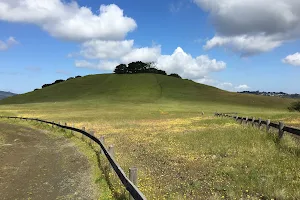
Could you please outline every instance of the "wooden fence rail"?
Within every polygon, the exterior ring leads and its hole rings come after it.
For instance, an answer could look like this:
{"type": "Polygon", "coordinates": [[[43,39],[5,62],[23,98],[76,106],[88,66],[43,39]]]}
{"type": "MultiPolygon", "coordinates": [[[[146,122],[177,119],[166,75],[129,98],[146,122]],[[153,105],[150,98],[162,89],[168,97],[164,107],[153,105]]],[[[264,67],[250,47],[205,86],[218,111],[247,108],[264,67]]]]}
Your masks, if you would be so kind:
{"type": "Polygon", "coordinates": [[[55,126],[65,129],[80,133],[85,136],[89,138],[99,145],[101,149],[101,152],[103,152],[110,164],[113,169],[128,192],[129,192],[133,199],[138,200],[146,200],[146,198],[142,193],[133,183],[130,179],[126,177],[126,175],[122,169],[117,163],[114,159],[113,157],[106,149],[103,143],[97,138],[84,130],[79,129],[72,127],[64,125],[62,125],[59,123],[51,122],[35,118],[12,117],[6,116],[0,116],[0,118],[15,119],[28,120],[35,121],[52,125],[52,127],[55,126]]]}
{"type": "Polygon", "coordinates": [[[244,123],[243,122],[247,124],[251,122],[253,126],[256,125],[259,127],[261,127],[261,125],[266,125],[266,129],[267,133],[270,129],[270,127],[272,127],[279,130],[279,137],[280,139],[283,135],[285,131],[286,132],[299,136],[300,136],[300,129],[295,128],[283,125],[285,124],[281,122],[277,123],[271,122],[268,118],[268,120],[255,119],[254,117],[250,118],[246,117],[233,116],[229,114],[219,113],[215,113],[215,116],[222,117],[227,117],[234,118],[236,121],[241,120],[241,123],[244,123]]]}

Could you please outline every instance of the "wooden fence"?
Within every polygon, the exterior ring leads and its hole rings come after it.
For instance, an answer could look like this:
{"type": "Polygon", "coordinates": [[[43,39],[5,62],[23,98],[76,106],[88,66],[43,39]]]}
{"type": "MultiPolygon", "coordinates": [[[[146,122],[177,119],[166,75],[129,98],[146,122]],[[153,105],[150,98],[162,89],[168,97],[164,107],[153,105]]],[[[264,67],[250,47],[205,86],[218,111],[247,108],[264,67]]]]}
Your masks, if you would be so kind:
{"type": "Polygon", "coordinates": [[[269,132],[271,127],[277,129],[278,129],[278,136],[280,140],[285,132],[295,135],[300,136],[300,129],[295,128],[287,126],[285,126],[283,122],[275,123],[270,121],[270,119],[266,120],[262,120],[261,118],[255,119],[255,117],[250,118],[246,117],[232,116],[234,115],[229,114],[219,113],[215,113],[215,116],[222,117],[229,117],[234,119],[242,124],[252,124],[252,126],[256,126],[260,129],[262,125],[265,125],[266,127],[266,131],[269,132]]]}
{"type": "Polygon", "coordinates": [[[52,122],[47,121],[35,118],[12,117],[5,116],[0,116],[0,118],[15,119],[36,121],[39,122],[52,125],[52,127],[56,126],[65,129],[77,132],[82,134],[82,136],[85,136],[89,138],[100,146],[100,150],[106,157],[110,164],[112,168],[115,172],[126,189],[130,194],[130,199],[141,200],[146,200],[146,198],[139,189],[135,186],[133,182],[136,182],[137,177],[136,173],[137,169],[135,168],[131,168],[132,174],[129,175],[131,179],[127,178],[126,175],[122,169],[117,163],[113,157],[113,153],[112,146],[110,146],[110,153],[105,147],[103,143],[103,138],[97,139],[94,135],[94,133],[90,133],[86,132],[84,127],[83,126],[83,130],[72,127],[58,123],[52,122]]]}

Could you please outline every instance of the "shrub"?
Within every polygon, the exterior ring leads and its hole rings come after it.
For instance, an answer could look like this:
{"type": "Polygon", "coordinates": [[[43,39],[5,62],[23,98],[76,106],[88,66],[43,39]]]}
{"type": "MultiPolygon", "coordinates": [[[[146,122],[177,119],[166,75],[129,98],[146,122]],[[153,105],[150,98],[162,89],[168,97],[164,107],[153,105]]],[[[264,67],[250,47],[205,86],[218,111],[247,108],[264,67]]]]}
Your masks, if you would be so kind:
{"type": "Polygon", "coordinates": [[[174,73],[171,74],[167,76],[170,76],[178,78],[182,79],[181,78],[178,74],[174,73]]]}
{"type": "Polygon", "coordinates": [[[71,77],[66,80],[71,80],[75,78],[73,77],[71,77]]]}
{"type": "Polygon", "coordinates": [[[296,111],[300,112],[300,101],[296,101],[298,102],[293,102],[288,108],[289,111],[296,111]]]}

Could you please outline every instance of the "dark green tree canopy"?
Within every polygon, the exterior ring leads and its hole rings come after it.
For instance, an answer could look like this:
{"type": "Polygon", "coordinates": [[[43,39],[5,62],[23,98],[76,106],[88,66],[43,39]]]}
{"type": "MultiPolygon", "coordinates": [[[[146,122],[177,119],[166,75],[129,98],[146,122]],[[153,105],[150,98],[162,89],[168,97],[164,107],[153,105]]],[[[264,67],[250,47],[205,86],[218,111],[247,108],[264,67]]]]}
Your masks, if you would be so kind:
{"type": "Polygon", "coordinates": [[[127,72],[127,66],[125,64],[121,64],[117,66],[116,67],[114,71],[114,73],[119,74],[126,74],[127,72]]]}
{"type": "MultiPolygon", "coordinates": [[[[128,64],[128,66],[125,64],[121,64],[115,67],[114,73],[119,74],[129,74],[146,73],[152,73],[166,75],[168,74],[164,71],[156,68],[155,64],[150,62],[149,63],[145,63],[140,61],[135,61],[137,62],[132,62],[128,64]]],[[[168,76],[172,76],[178,78],[182,78],[177,74],[171,74],[168,76]]]]}

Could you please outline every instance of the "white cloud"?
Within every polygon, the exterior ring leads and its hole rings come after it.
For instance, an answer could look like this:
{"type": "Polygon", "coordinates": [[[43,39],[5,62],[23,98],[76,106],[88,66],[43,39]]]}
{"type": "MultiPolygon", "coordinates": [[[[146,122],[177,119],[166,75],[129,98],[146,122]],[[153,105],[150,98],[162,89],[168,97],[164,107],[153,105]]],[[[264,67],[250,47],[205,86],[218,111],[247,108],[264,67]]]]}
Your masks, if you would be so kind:
{"type": "Polygon", "coordinates": [[[289,54],[286,58],[282,59],[282,62],[288,64],[295,66],[300,66],[300,54],[298,51],[297,53],[290,55],[289,54]]]}
{"type": "Polygon", "coordinates": [[[219,83],[215,86],[217,87],[224,90],[232,90],[233,88],[233,84],[228,82],[223,82],[225,83],[219,83]]]}
{"type": "Polygon", "coordinates": [[[0,20],[12,22],[16,22],[36,24],[53,36],[69,40],[82,41],[93,39],[112,40],[119,40],[124,39],[128,32],[133,31],[137,26],[136,22],[131,18],[124,16],[123,12],[124,11],[114,4],[108,5],[101,5],[99,15],[94,14],[91,9],[83,6],[81,7],[74,1],[67,3],[65,1],[57,0],[0,0],[0,20]]]}
{"type": "Polygon", "coordinates": [[[174,52],[172,55],[162,55],[158,58],[157,63],[158,68],[162,69],[169,73],[177,73],[183,77],[193,79],[198,79],[202,77],[207,75],[209,73],[214,71],[218,71],[222,70],[226,68],[226,63],[222,61],[216,61],[215,59],[211,59],[206,55],[201,55],[195,58],[194,59],[191,55],[184,52],[182,48],[178,47],[174,52]]]}
{"type": "Polygon", "coordinates": [[[120,64],[118,61],[111,61],[105,60],[97,62],[99,63],[90,62],[86,60],[76,60],[75,62],[75,66],[79,68],[86,68],[102,70],[108,71],[112,71],[114,70],[116,66],[120,64]]]}
{"type": "Polygon", "coordinates": [[[10,37],[5,41],[1,41],[0,39],[0,51],[4,51],[15,45],[19,44],[19,42],[14,39],[16,38],[12,37],[10,37]]]}
{"type": "Polygon", "coordinates": [[[198,79],[195,79],[195,83],[196,82],[207,85],[215,86],[215,85],[219,82],[206,76],[203,77],[198,79]]]}
{"type": "Polygon", "coordinates": [[[284,42],[282,41],[277,41],[272,39],[272,37],[268,37],[261,35],[254,36],[242,35],[243,36],[225,37],[215,36],[205,44],[204,48],[206,49],[210,49],[219,46],[223,46],[230,49],[235,52],[240,54],[242,56],[250,56],[259,53],[267,52],[279,46],[284,42]]]}
{"type": "Polygon", "coordinates": [[[244,84],[239,85],[235,86],[235,85],[229,82],[221,82],[217,80],[211,78],[207,76],[206,76],[199,79],[195,80],[196,82],[212,86],[216,87],[220,89],[234,92],[244,90],[246,90],[250,88],[248,85],[244,84]]]}
{"type": "Polygon", "coordinates": [[[164,70],[168,73],[177,73],[183,77],[193,79],[198,79],[214,71],[218,71],[222,70],[226,68],[226,63],[222,61],[218,61],[214,59],[210,59],[207,55],[201,55],[195,58],[185,52],[179,47],[170,55],[161,55],[161,46],[157,45],[151,47],[135,48],[133,46],[133,41],[123,41],[108,42],[98,41],[94,41],[86,43],[81,50],[81,55],[83,55],[85,59],[97,58],[101,62],[94,64],[85,60],[78,61],[74,62],[77,67],[83,67],[99,69],[111,70],[115,68],[115,66],[121,63],[127,64],[131,62],[137,61],[148,62],[154,62],[158,68],[164,70]]]}
{"type": "Polygon", "coordinates": [[[75,60],[75,66],[81,68],[95,68],[95,64],[87,61],[85,60],[75,60]]]}
{"type": "Polygon", "coordinates": [[[296,0],[263,0],[265,1],[257,0],[193,0],[199,7],[208,12],[216,30],[216,35],[206,43],[205,48],[209,49],[214,47],[223,46],[230,49],[243,56],[247,56],[269,51],[283,44],[284,42],[300,38],[300,1],[296,0]]]}
{"type": "Polygon", "coordinates": [[[239,85],[235,87],[235,89],[240,90],[246,90],[251,88],[247,85],[245,84],[241,85],[239,85]]]}
{"type": "Polygon", "coordinates": [[[80,54],[86,58],[91,59],[114,59],[119,58],[126,55],[127,54],[132,50],[134,42],[133,40],[115,41],[106,41],[96,40],[92,40],[84,43],[82,45],[80,54]]]}
{"type": "Polygon", "coordinates": [[[81,45],[80,55],[87,59],[101,59],[99,60],[113,59],[120,60],[120,62],[127,64],[131,62],[138,61],[149,62],[156,61],[160,54],[161,49],[160,46],[146,47],[138,48],[134,48],[134,40],[114,41],[91,40],[86,42],[81,45]]]}
{"type": "Polygon", "coordinates": [[[161,51],[161,47],[159,46],[155,46],[153,47],[148,47],[138,48],[132,49],[129,53],[125,55],[121,58],[121,62],[126,64],[132,62],[137,61],[150,62],[154,62],[160,57],[161,51]]]}

